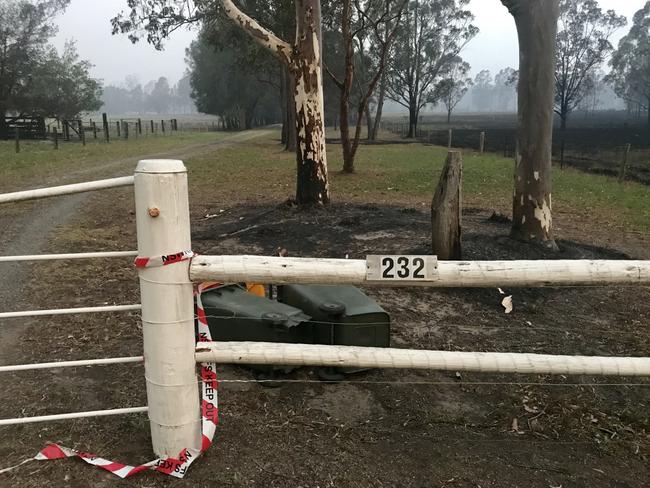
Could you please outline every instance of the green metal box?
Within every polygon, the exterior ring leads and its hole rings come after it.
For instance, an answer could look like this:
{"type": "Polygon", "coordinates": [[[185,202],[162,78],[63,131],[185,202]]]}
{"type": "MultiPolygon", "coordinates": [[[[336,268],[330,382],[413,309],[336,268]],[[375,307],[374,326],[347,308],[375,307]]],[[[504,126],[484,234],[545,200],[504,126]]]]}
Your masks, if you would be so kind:
{"type": "Polygon", "coordinates": [[[312,325],[308,322],[310,317],[298,309],[292,306],[249,293],[238,285],[229,285],[205,292],[201,297],[211,335],[213,341],[243,341],[266,342],[301,343],[313,343],[313,336],[312,325]]]}
{"type": "Polygon", "coordinates": [[[287,285],[278,287],[278,300],[283,303],[300,309],[312,318],[310,322],[313,327],[313,342],[319,344],[345,345],[371,347],[390,347],[390,316],[376,302],[354,286],[310,285],[287,285]]]}

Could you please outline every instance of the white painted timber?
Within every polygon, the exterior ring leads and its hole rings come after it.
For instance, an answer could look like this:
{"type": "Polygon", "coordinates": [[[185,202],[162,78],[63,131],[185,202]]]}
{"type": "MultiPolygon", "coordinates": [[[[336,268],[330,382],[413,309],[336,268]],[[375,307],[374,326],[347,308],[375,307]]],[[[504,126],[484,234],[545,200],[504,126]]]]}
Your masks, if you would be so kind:
{"type": "Polygon", "coordinates": [[[141,310],[141,305],[137,304],[132,305],[121,305],[109,306],[87,307],[63,309],[40,310],[9,312],[0,313],[0,319],[25,317],[44,316],[67,315],[94,313],[119,312],[130,311],[136,311],[141,310]]]}
{"type": "Polygon", "coordinates": [[[365,260],[326,259],[247,256],[208,256],[200,255],[193,259],[190,272],[191,278],[194,282],[215,281],[230,283],[251,282],[267,284],[335,284],[401,286],[456,287],[529,287],[558,286],[618,285],[650,285],[650,261],[576,260],[480,261],[438,261],[437,278],[430,280],[406,280],[398,282],[374,281],[367,280],[367,265],[365,260]]]}
{"type": "Polygon", "coordinates": [[[45,369],[56,369],[78,367],[97,366],[101,366],[119,364],[139,363],[144,361],[144,356],[138,356],[136,357],[108,358],[100,359],[65,361],[42,363],[38,363],[19,365],[0,366],[0,373],[9,372],[14,372],[45,369]]]}
{"type": "Polygon", "coordinates": [[[4,203],[47,198],[57,196],[100,190],[134,185],[134,176],[123,177],[60,186],[37,189],[3,194],[0,194],[0,204],[4,203]]]}
{"type": "Polygon", "coordinates": [[[0,426],[14,425],[21,424],[67,420],[92,417],[98,417],[140,413],[148,412],[148,407],[134,407],[132,408],[128,408],[105,410],[81,412],[30,417],[25,417],[9,419],[4,419],[0,420],[0,426]]]}
{"type": "Polygon", "coordinates": [[[120,251],[118,252],[99,252],[79,253],[57,254],[30,255],[14,256],[0,256],[0,263],[7,262],[47,261],[68,260],[77,260],[103,258],[112,258],[135,257],[138,255],[137,251],[120,251]]]}
{"type": "MultiPolygon", "coordinates": [[[[176,457],[185,448],[200,449],[200,406],[194,354],[195,347],[193,286],[189,279],[189,260],[165,266],[139,269],[142,310],[143,338],[146,382],[153,450],[160,457],[176,457]]],[[[174,160],[149,160],[139,162],[135,177],[135,194],[138,252],[141,257],[158,257],[191,249],[187,172],[183,162],[174,160]]]]}
{"type": "Polygon", "coordinates": [[[421,350],[319,345],[241,342],[200,343],[196,349],[196,361],[229,364],[248,364],[345,367],[362,368],[416,369],[494,373],[623,376],[650,376],[650,358],[565,356],[510,353],[431,351],[421,350]]]}

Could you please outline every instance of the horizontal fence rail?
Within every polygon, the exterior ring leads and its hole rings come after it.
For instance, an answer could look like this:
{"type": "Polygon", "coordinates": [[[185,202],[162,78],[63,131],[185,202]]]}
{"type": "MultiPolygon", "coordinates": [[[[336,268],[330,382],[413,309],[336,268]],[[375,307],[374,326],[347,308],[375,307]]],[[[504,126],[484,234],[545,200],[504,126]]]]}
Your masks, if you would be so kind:
{"type": "Polygon", "coordinates": [[[650,358],[608,357],[563,356],[514,353],[464,352],[435,351],[344,346],[242,342],[200,343],[196,349],[196,361],[229,364],[258,364],[271,365],[406,369],[416,369],[494,373],[623,376],[650,376],[650,358]]]}
{"type": "Polygon", "coordinates": [[[0,373],[9,372],[14,372],[45,369],[55,369],[92,366],[101,366],[119,364],[140,363],[144,361],[144,356],[137,356],[135,357],[109,358],[84,360],[64,361],[18,365],[0,366],[0,373]]]}
{"type": "Polygon", "coordinates": [[[139,413],[145,413],[148,411],[148,407],[135,407],[131,408],[127,408],[104,410],[81,412],[62,414],[57,414],[42,416],[24,417],[9,419],[0,419],[0,426],[4,426],[13,425],[54,421],[63,420],[68,420],[84,418],[95,417],[114,416],[119,415],[139,413]]]}
{"type": "Polygon", "coordinates": [[[137,304],[132,305],[121,305],[109,306],[87,307],[63,309],[40,310],[9,312],[0,313],[0,319],[42,316],[69,315],[95,313],[116,312],[133,311],[137,311],[141,310],[141,305],[137,304]]]}
{"type": "Polygon", "coordinates": [[[0,256],[0,263],[11,262],[47,261],[66,260],[77,260],[101,258],[111,258],[134,257],[138,255],[137,251],[119,251],[117,252],[99,252],[79,253],[57,254],[30,255],[14,256],[0,256]]]}
{"type": "Polygon", "coordinates": [[[122,187],[134,185],[134,176],[122,177],[74,184],[38,189],[2,194],[0,194],[0,204],[5,203],[47,198],[57,196],[81,193],[92,191],[122,187]]]}
{"type": "Polygon", "coordinates": [[[246,256],[198,256],[193,259],[190,270],[191,279],[196,282],[215,281],[228,283],[251,282],[266,284],[349,284],[353,285],[376,284],[387,286],[470,287],[532,287],[555,286],[620,285],[650,285],[650,261],[558,260],[502,261],[439,261],[436,278],[428,280],[372,281],[367,279],[367,263],[363,260],[270,257],[246,256]]]}

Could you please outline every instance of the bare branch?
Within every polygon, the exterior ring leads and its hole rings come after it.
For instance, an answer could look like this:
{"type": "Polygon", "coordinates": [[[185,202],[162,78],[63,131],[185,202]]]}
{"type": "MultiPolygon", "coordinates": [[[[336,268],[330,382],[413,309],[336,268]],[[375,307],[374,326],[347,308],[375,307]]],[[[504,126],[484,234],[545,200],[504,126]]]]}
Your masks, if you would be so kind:
{"type": "Polygon", "coordinates": [[[323,63],[323,67],[324,67],[326,72],[328,75],[339,89],[343,89],[344,85],[336,76],[330,69],[328,65],[325,63],[323,63]]]}
{"type": "Polygon", "coordinates": [[[289,66],[292,62],[292,46],[278,37],[273,33],[260,25],[253,19],[244,13],[230,0],[221,0],[225,12],[229,18],[237,24],[257,42],[264,47],[268,49],[283,62],[289,66]]]}

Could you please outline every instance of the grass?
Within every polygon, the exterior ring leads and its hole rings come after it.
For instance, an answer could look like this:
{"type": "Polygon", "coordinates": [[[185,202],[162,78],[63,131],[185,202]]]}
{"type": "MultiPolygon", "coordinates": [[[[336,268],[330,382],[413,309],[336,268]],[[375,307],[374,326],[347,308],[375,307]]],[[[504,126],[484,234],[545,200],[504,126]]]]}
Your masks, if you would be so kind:
{"type": "MultiPolygon", "coordinates": [[[[361,146],[356,163],[357,173],[345,176],[339,172],[342,165],[340,146],[329,144],[328,153],[333,201],[377,202],[425,206],[429,204],[446,155],[446,148],[417,144],[405,144],[361,146]]],[[[233,201],[243,202],[268,198],[280,201],[293,196],[295,185],[295,160],[293,155],[282,151],[277,142],[268,138],[259,138],[247,142],[245,146],[226,147],[208,155],[201,155],[188,158],[193,201],[211,202],[226,206],[233,201]]],[[[650,234],[650,187],[634,183],[619,184],[614,178],[584,173],[571,169],[559,170],[554,171],[554,210],[556,215],[588,221],[594,218],[594,224],[625,230],[650,234]]],[[[513,161],[494,154],[479,155],[471,152],[464,152],[464,205],[495,210],[507,214],[511,209],[513,161]]]]}
{"type": "MultiPolygon", "coordinates": [[[[226,206],[235,201],[244,203],[269,199],[280,201],[293,197],[295,190],[295,160],[293,154],[282,151],[275,136],[262,137],[200,153],[190,153],[186,159],[191,175],[192,201],[200,205],[208,202],[226,206]]],[[[396,144],[360,146],[356,164],[358,172],[352,175],[340,174],[342,163],[340,145],[328,145],[328,152],[333,202],[374,202],[418,206],[428,206],[445,159],[446,148],[417,144],[396,144]]],[[[177,150],[228,136],[224,133],[180,133],[172,136],[113,141],[109,144],[91,141],[84,147],[77,143],[62,143],[58,151],[53,150],[51,143],[25,142],[19,155],[14,152],[13,142],[0,142],[0,189],[8,191],[44,182],[50,177],[108,162],[140,157],[168,151],[177,150]]],[[[554,215],[586,221],[593,219],[595,224],[607,227],[650,234],[650,187],[632,183],[619,184],[615,179],[569,169],[561,170],[557,168],[554,173],[554,215]]],[[[511,206],[513,161],[494,154],[480,155],[464,151],[464,206],[491,209],[507,214],[511,206]]]]}
{"type": "Polygon", "coordinates": [[[84,148],[79,142],[61,143],[56,151],[51,141],[22,141],[20,153],[16,153],[14,141],[0,141],[0,189],[14,189],[18,183],[23,187],[34,180],[44,181],[49,177],[76,170],[93,165],[159,153],[199,143],[213,141],[226,135],[226,133],[176,133],[175,135],[134,138],[127,141],[112,139],[109,145],[102,141],[89,140],[84,148]]]}

